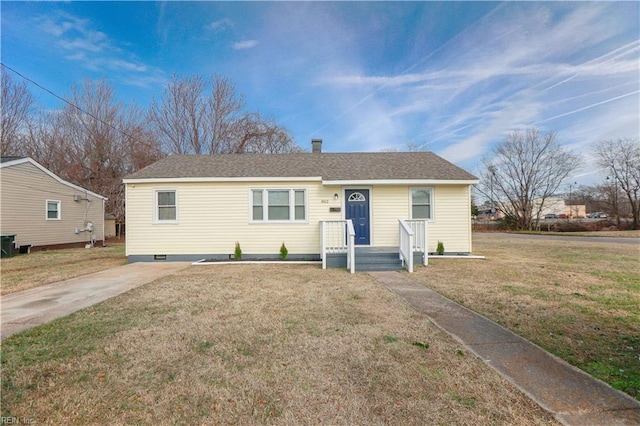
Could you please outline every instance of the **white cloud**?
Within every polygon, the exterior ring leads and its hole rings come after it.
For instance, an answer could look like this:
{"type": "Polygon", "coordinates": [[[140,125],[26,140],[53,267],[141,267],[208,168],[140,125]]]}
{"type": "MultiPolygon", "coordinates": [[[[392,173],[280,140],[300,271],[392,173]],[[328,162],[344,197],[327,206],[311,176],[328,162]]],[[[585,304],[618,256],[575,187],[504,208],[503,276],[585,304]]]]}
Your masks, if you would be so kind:
{"type": "Polygon", "coordinates": [[[215,33],[224,32],[234,27],[233,23],[230,19],[226,18],[212,22],[205,27],[206,29],[215,33]]]}
{"type": "Polygon", "coordinates": [[[237,42],[233,44],[233,49],[236,50],[243,50],[252,48],[258,45],[258,41],[256,40],[244,40],[246,41],[237,42]]]}
{"type": "Polygon", "coordinates": [[[117,80],[130,85],[141,85],[145,82],[151,84],[157,82],[163,73],[158,69],[148,66],[137,58],[135,54],[120,47],[105,33],[95,29],[90,21],[86,19],[82,19],[68,13],[59,13],[59,14],[39,19],[39,28],[51,38],[53,44],[69,54],[61,56],[67,60],[75,62],[85,69],[102,74],[105,70],[109,70],[111,79],[117,80]]]}

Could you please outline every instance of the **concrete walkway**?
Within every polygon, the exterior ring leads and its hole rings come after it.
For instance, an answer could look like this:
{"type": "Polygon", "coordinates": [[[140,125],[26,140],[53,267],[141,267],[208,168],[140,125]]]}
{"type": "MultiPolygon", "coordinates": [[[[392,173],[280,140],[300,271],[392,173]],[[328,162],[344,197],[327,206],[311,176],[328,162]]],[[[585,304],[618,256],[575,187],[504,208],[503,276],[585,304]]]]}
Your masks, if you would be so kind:
{"type": "Polygon", "coordinates": [[[90,306],[167,275],[172,274],[189,266],[190,262],[169,262],[165,263],[133,263],[103,271],[6,295],[0,298],[1,318],[1,338],[3,339],[17,332],[43,324],[52,320],[90,306]]]}
{"type": "Polygon", "coordinates": [[[392,271],[368,272],[382,285],[402,298],[410,305],[427,316],[439,327],[447,332],[521,390],[544,409],[553,414],[557,420],[567,425],[640,425],[640,402],[594,378],[490,320],[414,282],[397,272],[392,271]]]}

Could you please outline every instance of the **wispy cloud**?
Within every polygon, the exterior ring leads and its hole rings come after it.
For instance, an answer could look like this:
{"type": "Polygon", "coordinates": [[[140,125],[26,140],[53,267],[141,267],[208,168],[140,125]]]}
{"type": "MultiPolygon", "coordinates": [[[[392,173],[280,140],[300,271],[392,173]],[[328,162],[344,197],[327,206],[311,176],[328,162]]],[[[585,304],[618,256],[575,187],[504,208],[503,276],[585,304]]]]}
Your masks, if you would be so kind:
{"type": "MultiPolygon", "coordinates": [[[[636,133],[640,84],[638,80],[638,56],[640,41],[619,38],[620,26],[615,25],[616,19],[624,19],[610,10],[611,4],[584,3],[572,8],[553,8],[548,4],[530,3],[525,7],[501,6],[442,45],[437,53],[427,52],[428,62],[421,58],[398,74],[373,75],[364,71],[324,75],[316,82],[325,88],[351,94],[351,100],[342,109],[338,109],[324,127],[349,120],[361,120],[379,124],[379,113],[370,116],[370,105],[387,105],[386,116],[393,118],[396,133],[437,152],[456,162],[469,163],[486,154],[495,142],[501,140],[509,130],[537,126],[561,131],[563,139],[568,146],[579,141],[585,147],[584,133],[576,133],[575,120],[593,119],[600,128],[630,129],[622,120],[614,120],[615,124],[602,122],[607,116],[602,109],[628,101],[632,103],[631,114],[635,113],[636,133]],[[416,133],[417,123],[421,123],[422,131],[416,133]]],[[[355,70],[367,70],[356,63],[351,68],[355,70]]]]}
{"type": "Polygon", "coordinates": [[[84,69],[98,73],[102,73],[107,69],[110,73],[110,77],[126,84],[135,85],[156,84],[164,73],[158,69],[149,66],[138,59],[136,55],[120,47],[103,32],[95,29],[89,20],[80,18],[68,13],[59,13],[41,18],[39,22],[39,29],[52,38],[52,42],[64,52],[68,52],[63,58],[77,63],[84,69]]]}
{"type": "Polygon", "coordinates": [[[256,40],[244,40],[246,41],[235,42],[233,45],[233,49],[236,50],[243,50],[250,49],[258,45],[258,41],[256,40]]]}
{"type": "Polygon", "coordinates": [[[212,22],[205,27],[206,29],[215,33],[223,32],[233,28],[233,21],[227,18],[226,18],[212,22]]]}

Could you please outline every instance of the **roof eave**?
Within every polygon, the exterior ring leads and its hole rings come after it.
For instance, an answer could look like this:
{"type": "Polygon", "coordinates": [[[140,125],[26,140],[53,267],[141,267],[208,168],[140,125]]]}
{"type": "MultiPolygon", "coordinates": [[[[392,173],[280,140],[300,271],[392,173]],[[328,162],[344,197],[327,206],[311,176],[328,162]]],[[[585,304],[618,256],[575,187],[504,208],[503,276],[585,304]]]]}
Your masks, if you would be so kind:
{"type": "Polygon", "coordinates": [[[93,192],[87,189],[74,184],[70,182],[66,181],[55,174],[28,156],[23,158],[7,162],[1,164],[1,168],[8,167],[24,163],[29,163],[33,165],[52,178],[62,184],[84,193],[106,201],[108,198],[99,194],[93,192]]]}

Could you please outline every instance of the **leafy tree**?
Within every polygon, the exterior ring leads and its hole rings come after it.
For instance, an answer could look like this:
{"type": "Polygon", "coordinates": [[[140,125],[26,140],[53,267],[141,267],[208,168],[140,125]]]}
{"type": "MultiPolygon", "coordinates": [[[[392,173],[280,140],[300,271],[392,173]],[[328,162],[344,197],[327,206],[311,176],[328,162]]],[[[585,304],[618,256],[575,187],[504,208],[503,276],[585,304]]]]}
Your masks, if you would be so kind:
{"type": "Polygon", "coordinates": [[[640,203],[639,199],[640,189],[640,142],[638,139],[625,138],[615,140],[603,141],[596,143],[594,148],[594,152],[598,165],[606,169],[608,175],[613,181],[615,195],[616,211],[617,209],[617,196],[618,186],[625,195],[629,203],[633,220],[633,229],[640,229],[640,203]]]}
{"type": "Polygon", "coordinates": [[[505,222],[511,224],[517,229],[533,229],[536,225],[546,200],[557,192],[563,181],[578,167],[579,157],[562,149],[555,132],[544,133],[534,128],[523,131],[514,131],[508,134],[504,140],[495,147],[490,155],[482,160],[484,170],[480,172],[481,182],[479,191],[497,204],[505,216],[505,222]]]}

